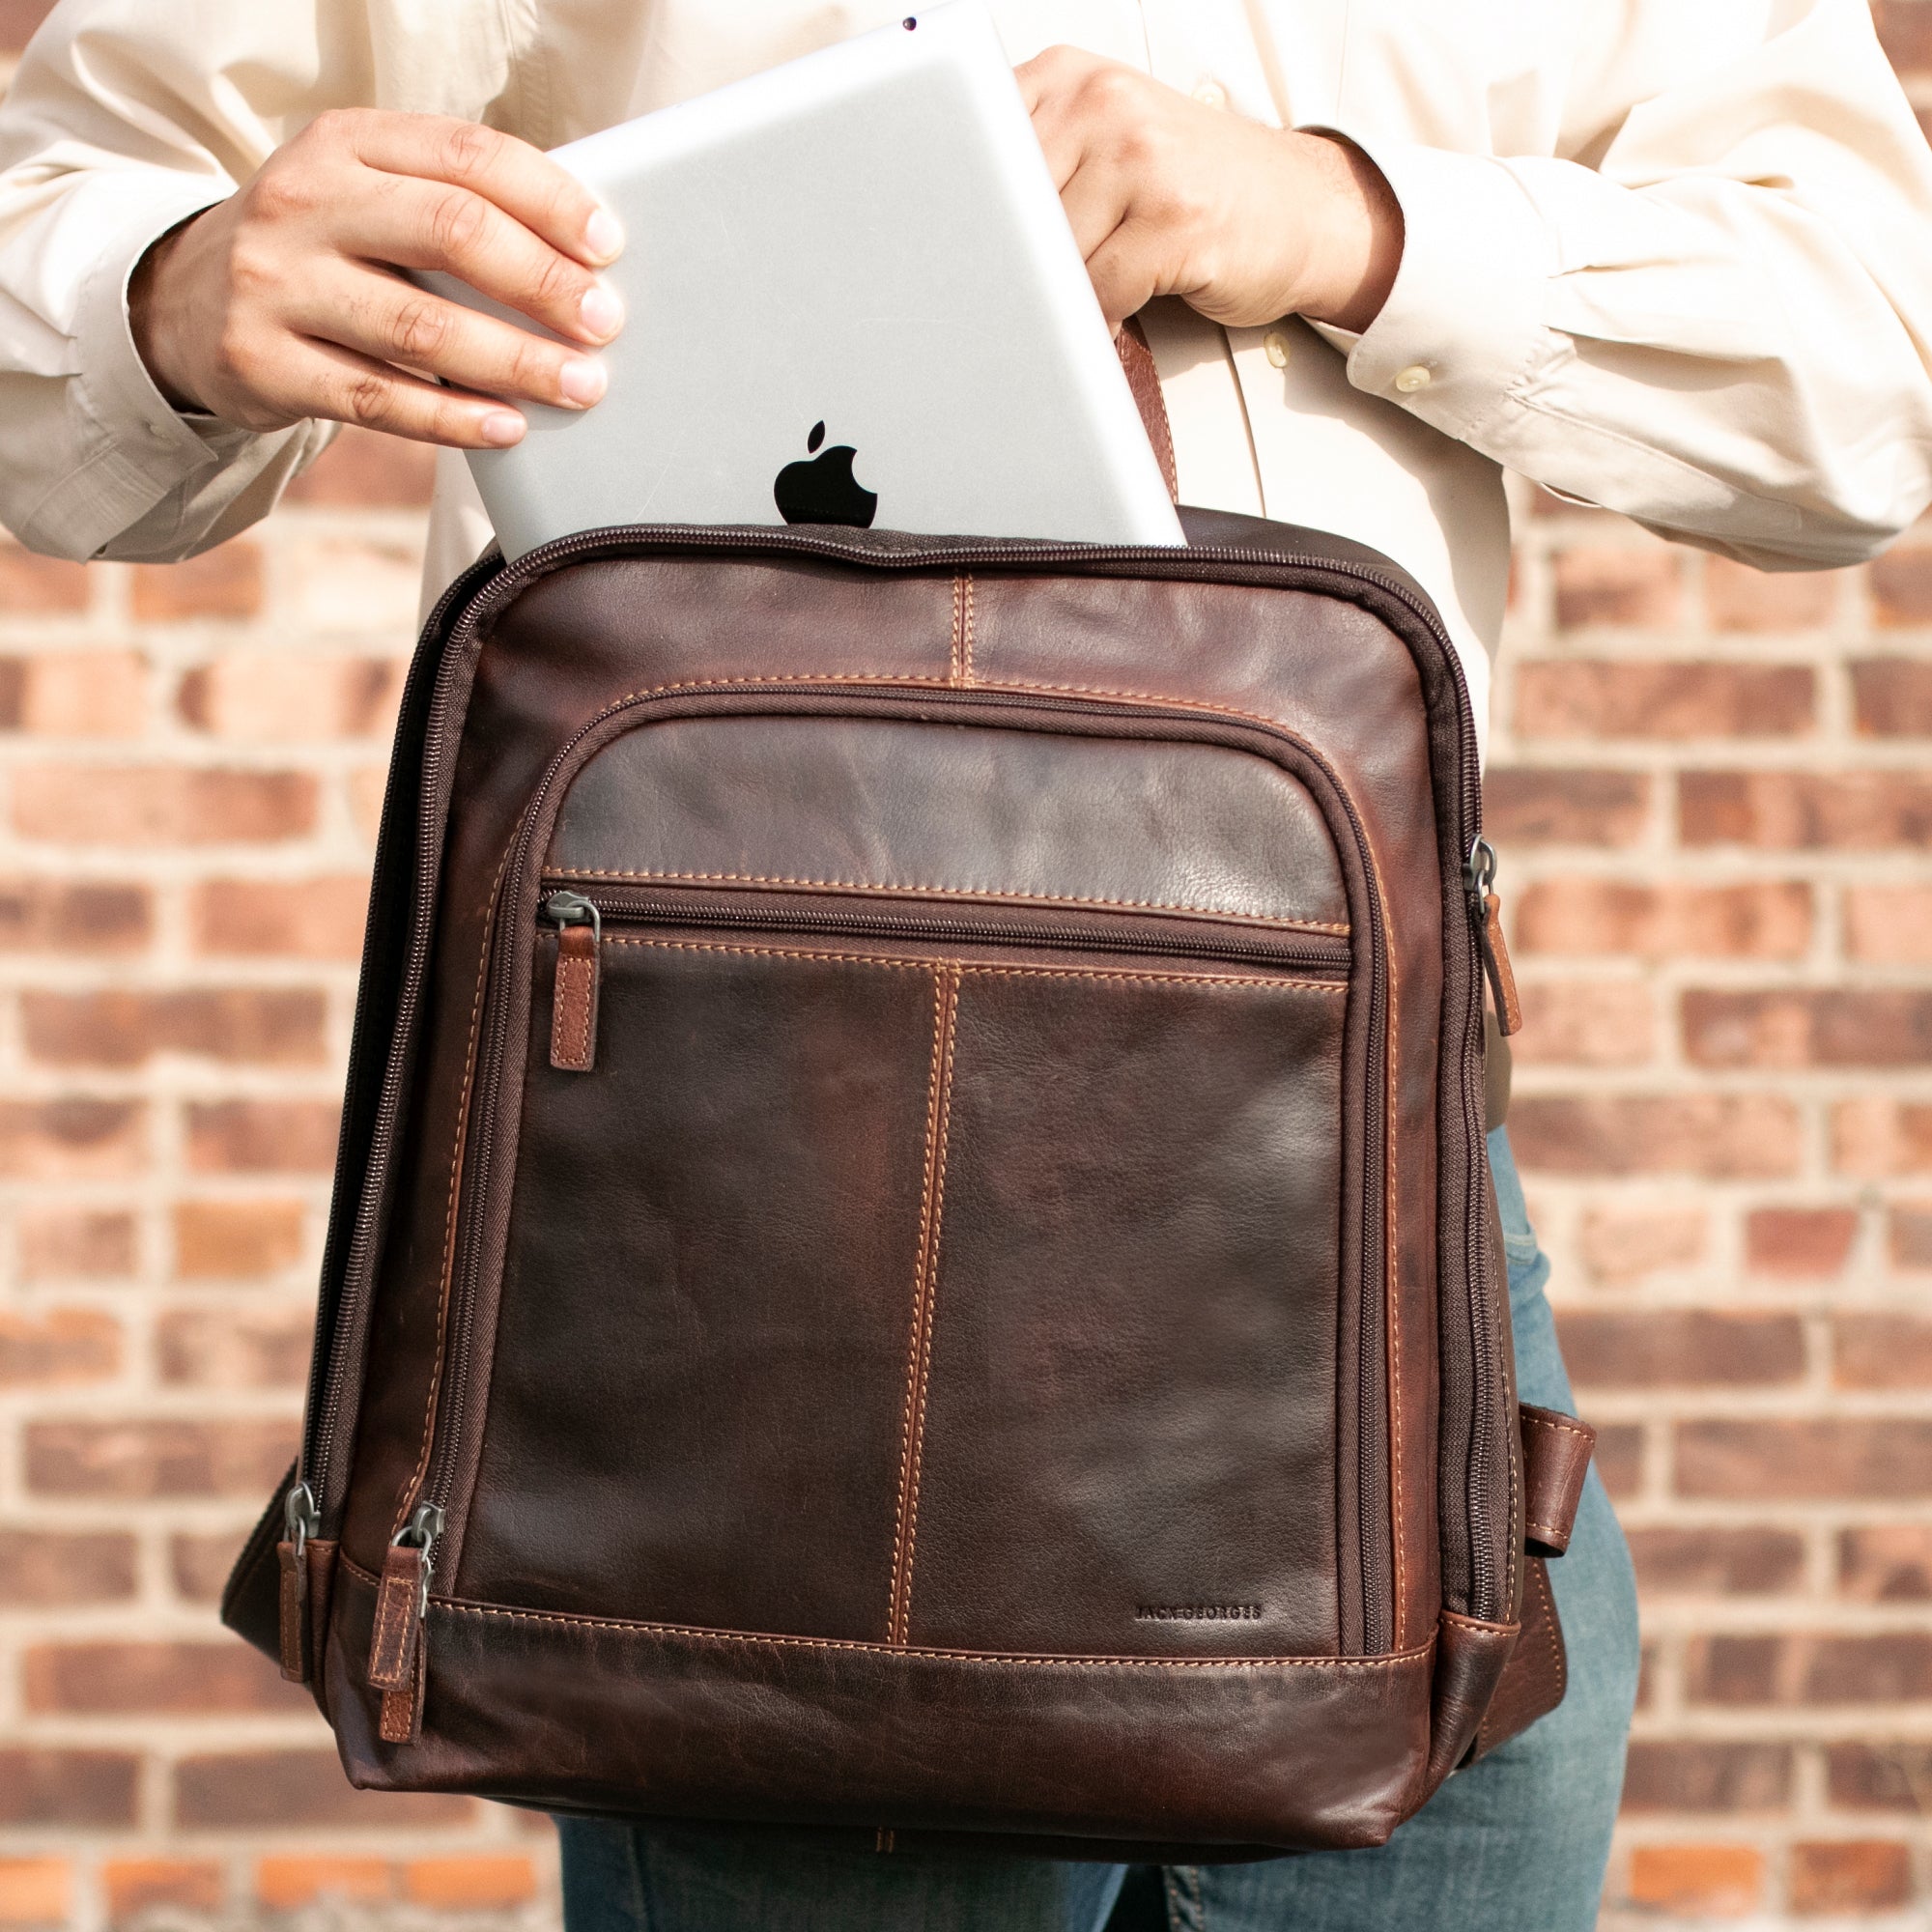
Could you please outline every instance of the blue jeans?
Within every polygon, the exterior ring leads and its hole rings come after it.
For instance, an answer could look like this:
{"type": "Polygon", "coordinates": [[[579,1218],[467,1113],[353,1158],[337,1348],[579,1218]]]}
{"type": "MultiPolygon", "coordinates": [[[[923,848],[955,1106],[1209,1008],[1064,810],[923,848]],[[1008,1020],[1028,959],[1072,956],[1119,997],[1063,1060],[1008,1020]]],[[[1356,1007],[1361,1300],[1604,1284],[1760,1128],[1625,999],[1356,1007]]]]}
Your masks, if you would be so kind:
{"type": "MultiPolygon", "coordinates": [[[[1162,1875],[1169,1932],[1576,1932],[1593,1928],[1620,1788],[1637,1669],[1636,1603],[1627,1547],[1595,1469],[1588,1477],[1569,1551],[1550,1571],[1571,1659],[1568,1693],[1558,1709],[1446,1785],[1380,1849],[1315,1854],[1250,1864],[1169,1867],[1162,1875]]],[[[1126,1867],[1042,1861],[830,1849],[805,1834],[560,1819],[566,1932],[1100,1932],[1119,1897],[1126,1867]]],[[[1567,1410],[1575,1407],[1544,1290],[1549,1271],[1527,1219],[1520,1179],[1503,1131],[1489,1137],[1507,1249],[1519,1388],[1523,1400],[1567,1410]]]]}

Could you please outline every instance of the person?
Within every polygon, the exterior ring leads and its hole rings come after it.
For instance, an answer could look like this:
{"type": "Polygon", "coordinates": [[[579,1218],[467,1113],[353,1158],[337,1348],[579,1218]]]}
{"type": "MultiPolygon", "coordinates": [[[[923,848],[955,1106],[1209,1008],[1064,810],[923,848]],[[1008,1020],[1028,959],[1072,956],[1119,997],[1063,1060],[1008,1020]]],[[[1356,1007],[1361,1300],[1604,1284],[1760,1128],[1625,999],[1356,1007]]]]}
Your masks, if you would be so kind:
{"type": "MultiPolygon", "coordinates": [[[[1163,382],[1183,501],[1333,528],[1391,554],[1435,595],[1483,717],[1509,571],[1504,471],[1765,569],[1835,567],[1869,557],[1932,499],[1932,160],[1859,0],[994,0],[996,17],[1109,322],[1140,315],[1163,382]]],[[[344,420],[441,445],[425,587],[433,594],[489,540],[457,450],[515,442],[525,402],[595,408],[622,308],[600,275],[624,244],[615,223],[539,151],[895,17],[907,0],[62,0],[29,46],[0,115],[0,518],[31,548],[69,557],[182,558],[259,520],[344,420]],[[398,277],[395,269],[445,269],[547,329],[542,335],[451,307],[398,277]]],[[[1635,1689],[1635,1610],[1628,1558],[1602,1485],[1591,1477],[1569,1554],[1552,1569],[1573,1668],[1562,1706],[1444,1789],[1381,1850],[1166,1870],[1158,1889],[1173,1928],[1577,1932],[1594,1922],[1635,1689]]],[[[1114,1909],[1123,1871],[1103,1863],[851,1854],[801,1833],[565,1820],[561,1828],[570,1932],[806,1932],[806,1928],[1090,1932],[1114,1909]]],[[[1491,1142],[1505,1224],[1520,1386],[1526,1400],[1570,1406],[1538,1253],[1503,1129],[1491,1142]]]]}

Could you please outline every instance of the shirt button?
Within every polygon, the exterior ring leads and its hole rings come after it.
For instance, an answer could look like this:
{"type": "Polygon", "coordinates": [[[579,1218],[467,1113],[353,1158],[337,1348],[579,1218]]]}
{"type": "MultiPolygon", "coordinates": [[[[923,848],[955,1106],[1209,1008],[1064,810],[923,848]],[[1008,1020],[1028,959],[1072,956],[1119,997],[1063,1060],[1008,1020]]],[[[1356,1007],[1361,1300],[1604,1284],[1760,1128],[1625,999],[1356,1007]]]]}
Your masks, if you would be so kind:
{"type": "Polygon", "coordinates": [[[1286,331],[1272,328],[1264,338],[1264,347],[1269,363],[1277,369],[1284,369],[1289,366],[1292,356],[1292,343],[1286,331]]]}
{"type": "Polygon", "coordinates": [[[168,435],[168,430],[164,424],[155,421],[149,421],[146,426],[151,437],[156,440],[165,440],[168,435]]]}
{"type": "Polygon", "coordinates": [[[1424,365],[1412,364],[1400,371],[1394,378],[1394,387],[1401,393],[1413,394],[1427,387],[1433,380],[1432,371],[1424,365]]]}
{"type": "Polygon", "coordinates": [[[1203,105],[1215,110],[1226,109],[1229,98],[1224,87],[1212,79],[1203,79],[1192,91],[1192,99],[1203,105]]]}

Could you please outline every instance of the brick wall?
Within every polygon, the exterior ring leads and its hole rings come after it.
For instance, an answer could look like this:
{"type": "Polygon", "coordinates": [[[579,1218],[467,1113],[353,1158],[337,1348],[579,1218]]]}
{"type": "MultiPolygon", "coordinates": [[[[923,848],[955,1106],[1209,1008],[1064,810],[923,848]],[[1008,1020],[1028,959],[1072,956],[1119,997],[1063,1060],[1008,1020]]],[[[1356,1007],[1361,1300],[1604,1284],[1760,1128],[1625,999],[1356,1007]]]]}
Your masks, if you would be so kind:
{"type": "MultiPolygon", "coordinates": [[[[1490,805],[1527,1010],[1515,1125],[1577,1379],[1635,1548],[1643,1587],[1648,1669],[1605,1925],[1932,1925],[1932,529],[1864,573],[1768,579],[1655,542],[1610,517],[1526,501],[1490,805]]],[[[370,839],[400,666],[410,640],[426,467],[412,452],[348,438],[261,531],[180,569],[61,566],[0,546],[0,1928],[362,1918],[408,1925],[553,1922],[554,1865],[545,1824],[468,1801],[354,1795],[310,1707],[215,1629],[212,1599],[295,1434],[370,839]]],[[[1889,0],[1883,26],[1901,65],[1932,71],[1932,0],[1889,0]]],[[[0,43],[17,40],[43,7],[0,0],[0,43]]]]}

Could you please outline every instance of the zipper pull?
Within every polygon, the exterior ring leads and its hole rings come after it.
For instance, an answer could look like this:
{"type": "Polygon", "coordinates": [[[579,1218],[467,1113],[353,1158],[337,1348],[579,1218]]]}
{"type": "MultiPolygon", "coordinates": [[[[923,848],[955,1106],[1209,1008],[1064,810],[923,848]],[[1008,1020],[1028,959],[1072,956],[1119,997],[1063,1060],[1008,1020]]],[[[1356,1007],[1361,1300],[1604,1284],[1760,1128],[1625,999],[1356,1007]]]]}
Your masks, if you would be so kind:
{"type": "Polygon", "coordinates": [[[1520,1032],[1522,1024],[1521,1009],[1503,932],[1500,900],[1492,888],[1497,869],[1497,855],[1485,839],[1477,838],[1465,867],[1464,877],[1468,908],[1494,1005],[1499,1033],[1506,1037],[1520,1032]]]}
{"type": "Polygon", "coordinates": [[[384,1691],[379,1734],[385,1743],[409,1743],[420,1737],[426,1662],[423,1627],[434,1566],[434,1548],[443,1529],[444,1512],[435,1504],[419,1503],[393,1539],[384,1561],[376,1605],[368,1677],[372,1687],[384,1691]]]}
{"type": "Polygon", "coordinates": [[[595,904],[577,893],[562,891],[548,895],[541,910],[545,921],[558,928],[558,941],[553,999],[550,1065],[560,1070],[588,1073],[595,1065],[602,918],[595,904]]]}
{"type": "Polygon", "coordinates": [[[310,1598],[308,1584],[307,1544],[320,1531],[320,1516],[311,1491],[305,1481],[297,1481],[284,1499],[285,1538],[276,1546],[279,1567],[279,1642],[281,1674],[287,1682],[306,1683],[310,1651],[310,1598]]]}

